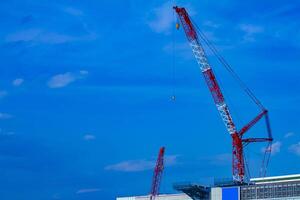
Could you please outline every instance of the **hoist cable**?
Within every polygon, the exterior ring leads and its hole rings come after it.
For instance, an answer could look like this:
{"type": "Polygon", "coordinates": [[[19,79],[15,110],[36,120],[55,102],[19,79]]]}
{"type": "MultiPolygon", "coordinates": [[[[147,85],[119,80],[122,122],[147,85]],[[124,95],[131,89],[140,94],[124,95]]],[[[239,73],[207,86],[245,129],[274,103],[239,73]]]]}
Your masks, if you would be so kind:
{"type": "Polygon", "coordinates": [[[256,104],[263,110],[265,110],[264,106],[262,104],[254,94],[247,86],[237,74],[225,59],[219,52],[216,47],[212,44],[205,35],[195,23],[192,24],[196,27],[200,37],[205,43],[217,58],[222,65],[223,63],[223,65],[232,76],[236,79],[240,86],[246,93],[254,102],[256,104]]]}

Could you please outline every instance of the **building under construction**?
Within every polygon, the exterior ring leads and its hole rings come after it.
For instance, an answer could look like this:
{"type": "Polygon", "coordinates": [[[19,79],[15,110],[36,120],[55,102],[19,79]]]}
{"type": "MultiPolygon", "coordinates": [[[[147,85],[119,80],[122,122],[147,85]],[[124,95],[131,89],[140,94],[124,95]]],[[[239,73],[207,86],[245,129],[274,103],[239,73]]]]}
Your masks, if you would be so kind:
{"type": "MultiPolygon", "coordinates": [[[[223,182],[215,183],[212,187],[207,187],[196,184],[175,184],[174,189],[178,190],[181,194],[159,195],[156,198],[156,200],[300,200],[300,174],[295,175],[291,175],[270,177],[259,178],[255,178],[251,179],[249,184],[238,185],[234,184],[230,184],[230,182],[223,182]]],[[[150,196],[145,196],[127,197],[117,198],[117,200],[149,200],[150,196]]]]}
{"type": "Polygon", "coordinates": [[[292,200],[300,200],[300,174],[296,175],[277,176],[271,177],[265,177],[268,164],[271,152],[273,138],[269,121],[268,111],[248,87],[242,81],[227,62],[219,53],[217,49],[206,37],[190,17],[185,8],[175,6],[174,9],[177,14],[178,22],[176,25],[177,30],[181,26],[184,31],[193,53],[216,106],[219,113],[232,140],[232,179],[228,181],[219,181],[210,186],[205,186],[197,184],[175,184],[173,188],[181,194],[159,195],[158,194],[164,163],[163,157],[165,148],[161,148],[154,172],[151,190],[149,196],[123,197],[116,200],[191,200],[247,200],[256,199],[265,200],[269,199],[292,200]],[[239,130],[232,116],[228,105],[225,100],[223,93],[212,68],[208,60],[203,44],[208,47],[220,62],[239,84],[244,91],[250,98],[258,108],[258,113],[248,122],[242,125],[239,130]],[[260,178],[253,178],[247,177],[246,168],[246,164],[244,156],[244,147],[252,143],[266,143],[264,155],[262,161],[260,178]],[[259,121],[263,121],[264,118],[266,134],[259,137],[245,138],[247,132],[255,126],[259,121]]]}

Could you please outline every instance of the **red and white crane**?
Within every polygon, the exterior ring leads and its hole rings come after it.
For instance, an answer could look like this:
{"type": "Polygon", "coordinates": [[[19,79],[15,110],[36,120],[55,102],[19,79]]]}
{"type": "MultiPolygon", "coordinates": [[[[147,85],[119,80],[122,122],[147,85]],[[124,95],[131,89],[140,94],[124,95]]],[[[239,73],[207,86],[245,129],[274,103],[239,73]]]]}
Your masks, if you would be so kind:
{"type": "MultiPolygon", "coordinates": [[[[257,142],[269,142],[265,155],[271,151],[271,143],[273,139],[271,133],[268,117],[268,112],[262,105],[248,88],[244,87],[246,92],[254,101],[259,107],[261,111],[255,118],[239,130],[237,128],[230,113],[229,109],[215,76],[211,66],[208,61],[206,54],[198,36],[196,29],[197,28],[192,22],[185,8],[176,6],[174,8],[177,14],[193,52],[208,87],[211,93],[216,106],[228,132],[229,132],[232,138],[232,166],[233,180],[241,183],[244,182],[245,174],[245,165],[243,153],[244,146],[250,143],[257,142]],[[268,137],[264,138],[250,138],[244,139],[243,137],[245,133],[261,119],[261,118],[265,117],[268,134],[268,137]]],[[[229,71],[232,71],[233,75],[237,76],[232,70],[222,56],[217,55],[218,59],[226,66],[229,67],[229,71]]],[[[213,47],[213,53],[217,50],[213,47]]],[[[205,40],[206,44],[210,42],[205,40]]],[[[262,162],[268,162],[267,160],[262,162]]],[[[199,36],[202,38],[202,35],[199,36]]],[[[176,27],[178,28],[178,24],[176,27]]]]}
{"type": "Polygon", "coordinates": [[[164,167],[164,157],[165,147],[161,147],[159,151],[158,157],[156,163],[154,170],[152,182],[150,194],[150,200],[155,200],[159,192],[160,182],[161,184],[162,175],[164,167]]]}

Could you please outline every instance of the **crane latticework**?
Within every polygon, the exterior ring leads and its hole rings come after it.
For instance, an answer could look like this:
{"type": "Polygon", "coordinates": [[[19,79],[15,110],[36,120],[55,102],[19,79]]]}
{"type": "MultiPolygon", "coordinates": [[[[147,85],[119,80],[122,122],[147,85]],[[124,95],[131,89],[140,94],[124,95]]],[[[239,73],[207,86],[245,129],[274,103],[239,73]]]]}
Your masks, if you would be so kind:
{"type": "Polygon", "coordinates": [[[164,165],[164,156],[165,148],[163,147],[161,147],[159,151],[158,157],[156,163],[154,170],[153,176],[151,189],[150,196],[150,200],[155,200],[159,192],[160,183],[161,183],[162,176],[164,165]]]}
{"type": "MultiPolygon", "coordinates": [[[[206,54],[198,37],[197,30],[194,25],[185,8],[181,8],[176,6],[174,8],[176,12],[184,30],[187,38],[190,44],[193,53],[199,66],[208,87],[211,93],[216,106],[228,132],[229,132],[232,138],[232,169],[233,177],[234,181],[240,182],[244,182],[245,174],[245,163],[243,153],[244,146],[250,143],[257,142],[267,142],[271,143],[273,140],[269,123],[268,116],[268,112],[261,104],[246,85],[245,85],[233,70],[221,55],[219,55],[216,49],[205,37],[202,33],[199,34],[200,38],[206,43],[219,60],[226,68],[239,82],[245,91],[261,110],[261,113],[258,115],[251,121],[247,124],[239,131],[238,131],[231,115],[229,109],[217,80],[211,67],[208,61],[206,54]],[[250,138],[244,139],[243,136],[245,132],[246,132],[258,122],[262,117],[265,117],[268,134],[268,137],[264,138],[250,138]]],[[[271,145],[269,143],[268,153],[265,154],[265,156],[270,154],[271,145]]],[[[268,163],[268,158],[264,159],[263,163],[268,163]]]]}

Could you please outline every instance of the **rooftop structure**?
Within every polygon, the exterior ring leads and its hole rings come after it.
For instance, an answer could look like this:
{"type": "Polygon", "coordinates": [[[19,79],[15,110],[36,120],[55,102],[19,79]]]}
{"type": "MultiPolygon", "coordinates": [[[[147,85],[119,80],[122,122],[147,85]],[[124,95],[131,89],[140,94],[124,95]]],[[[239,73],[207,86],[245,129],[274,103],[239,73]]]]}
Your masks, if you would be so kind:
{"type": "MultiPolygon", "coordinates": [[[[186,194],[169,194],[159,195],[156,200],[300,200],[300,174],[293,174],[295,175],[271,176],[273,177],[255,178],[251,179],[249,184],[242,184],[244,185],[236,184],[218,184],[211,187],[207,187],[197,184],[187,183],[175,184],[173,188],[180,192],[184,192],[186,194]]],[[[121,198],[117,198],[117,200],[149,200],[150,196],[148,194],[147,196],[125,197],[121,198]]]]}
{"type": "MultiPolygon", "coordinates": [[[[157,196],[156,199],[159,200],[192,200],[192,198],[191,198],[185,194],[181,193],[183,194],[162,194],[157,196]]],[[[115,200],[148,200],[150,199],[150,195],[145,195],[147,196],[141,196],[125,197],[119,197],[115,200]]]]}
{"type": "Polygon", "coordinates": [[[276,176],[268,177],[258,178],[254,178],[250,179],[250,182],[252,182],[256,184],[260,184],[273,183],[292,182],[290,181],[300,181],[300,174],[293,174],[295,175],[290,175],[276,176]]]}
{"type": "Polygon", "coordinates": [[[177,183],[179,184],[174,184],[174,189],[176,189],[178,191],[183,192],[193,199],[196,199],[209,200],[210,188],[201,185],[189,183],[177,183]]]}
{"type": "Polygon", "coordinates": [[[296,174],[294,175],[290,175],[278,176],[259,178],[254,178],[250,180],[250,181],[254,184],[241,187],[241,199],[243,200],[260,199],[266,199],[295,200],[299,200],[300,198],[300,174],[296,174]]]}

